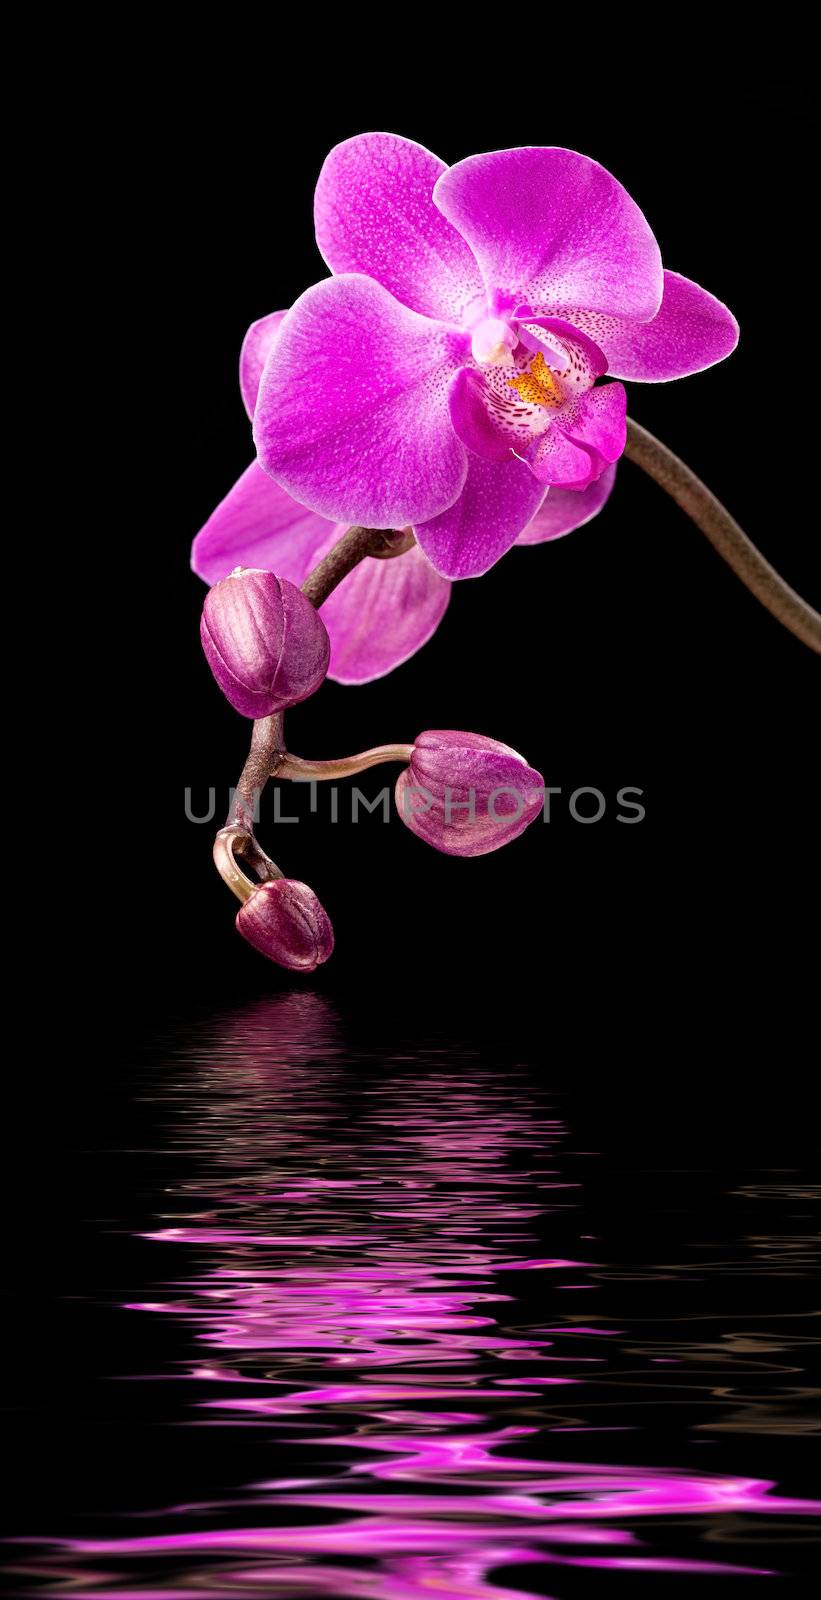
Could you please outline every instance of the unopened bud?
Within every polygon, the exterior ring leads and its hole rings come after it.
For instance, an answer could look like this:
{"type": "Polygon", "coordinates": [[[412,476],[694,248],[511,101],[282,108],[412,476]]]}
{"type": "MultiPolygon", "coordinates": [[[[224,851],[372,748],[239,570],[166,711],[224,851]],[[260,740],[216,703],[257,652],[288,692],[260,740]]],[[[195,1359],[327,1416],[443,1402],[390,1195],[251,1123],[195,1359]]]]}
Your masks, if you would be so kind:
{"type": "Polygon", "coordinates": [[[311,971],[328,959],[334,947],[334,937],[331,922],[314,891],[303,882],[283,878],[260,883],[241,907],[236,918],[236,926],[241,935],[260,953],[283,967],[296,971],[311,971]]]}
{"type": "Polygon", "coordinates": [[[258,720],[305,700],[318,689],[328,670],[330,645],[327,629],[315,609],[295,585],[271,572],[257,569],[240,569],[213,586],[205,600],[200,629],[203,648],[216,681],[233,707],[243,715],[258,720]]]}
{"type": "Polygon", "coordinates": [[[514,749],[484,736],[448,730],[424,732],[415,742],[410,762],[396,783],[396,802],[401,818],[412,831],[443,853],[471,857],[491,852],[518,836],[541,813],[544,797],[544,780],[514,749]]]}

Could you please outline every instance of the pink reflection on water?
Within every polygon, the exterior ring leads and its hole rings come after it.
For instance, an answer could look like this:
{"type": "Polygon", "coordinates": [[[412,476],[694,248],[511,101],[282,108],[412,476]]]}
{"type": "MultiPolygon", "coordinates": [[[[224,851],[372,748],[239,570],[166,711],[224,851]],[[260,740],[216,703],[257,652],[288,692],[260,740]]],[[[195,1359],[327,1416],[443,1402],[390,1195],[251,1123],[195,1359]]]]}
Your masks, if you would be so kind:
{"type": "Polygon", "coordinates": [[[542,1321],[562,1314],[554,1293],[579,1286],[588,1263],[542,1252],[536,1223],[570,1204],[565,1184],[543,1181],[545,1158],[555,1158],[564,1130],[530,1089],[432,1056],[385,1063],[379,1073],[353,1082],[326,1004],[313,995],[274,1000],[196,1041],[194,1081],[188,1081],[173,1135],[200,1170],[176,1192],[177,1215],[142,1236],[184,1252],[194,1267],[180,1280],[128,1309],[173,1316],[188,1326],[195,1353],[188,1376],[221,1392],[192,1402],[203,1425],[232,1420],[269,1430],[287,1462],[290,1445],[317,1452],[315,1474],[309,1462],[216,1504],[174,1507],[156,1517],[182,1522],[180,1529],[114,1538],[64,1540],[51,1563],[52,1592],[176,1600],[189,1595],[332,1594],[375,1600],[424,1600],[433,1588],[446,1600],[528,1600],[530,1591],[506,1586],[497,1569],[524,1565],[655,1572],[762,1573],[768,1569],[672,1556],[653,1547],[652,1520],[674,1516],[716,1520],[731,1514],[809,1514],[821,1508],[810,1501],[777,1497],[766,1479],[539,1459],[563,1425],[562,1396],[608,1363],[607,1352],[579,1358],[550,1353],[553,1333],[617,1337],[621,1328],[542,1321]],[[521,1326],[507,1273],[525,1271],[538,1281],[540,1327],[521,1326]],[[132,1583],[130,1573],[137,1560],[172,1569],[132,1583]],[[544,1375],[533,1369],[559,1359],[579,1372],[544,1375]],[[343,1457],[332,1468],[322,1464],[329,1446],[343,1457]]]}

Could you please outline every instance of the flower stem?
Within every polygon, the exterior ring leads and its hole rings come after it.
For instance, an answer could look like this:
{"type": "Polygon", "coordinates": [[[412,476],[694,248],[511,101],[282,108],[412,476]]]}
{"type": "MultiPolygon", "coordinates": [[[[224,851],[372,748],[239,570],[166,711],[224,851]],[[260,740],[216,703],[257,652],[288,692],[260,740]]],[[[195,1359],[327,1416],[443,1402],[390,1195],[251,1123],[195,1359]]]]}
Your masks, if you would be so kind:
{"type": "MultiPolygon", "coordinates": [[[[384,760],[409,761],[412,746],[385,746],[339,762],[310,763],[287,755],[284,746],[284,713],[278,713],[254,722],[249,754],[237,784],[226,826],[217,833],[213,851],[215,864],[224,881],[241,902],[246,901],[256,886],[240,868],[237,856],[254,869],[261,882],[284,877],[281,870],[262,849],[255,836],[253,823],[257,800],[268,779],[276,773],[286,777],[324,778],[348,776],[384,760]]],[[[377,530],[354,526],[347,531],[309,575],[301,589],[317,610],[349,572],[366,557],[390,558],[404,554],[416,543],[411,530],[377,530]]]]}
{"type": "Polygon", "coordinates": [[[253,834],[244,831],[239,827],[227,825],[217,833],[213,849],[213,858],[221,877],[240,901],[244,903],[254,891],[256,885],[242,870],[237,860],[238,856],[254,868],[260,881],[272,881],[285,876],[282,872],[260,847],[253,834]]]}
{"type": "Polygon", "coordinates": [[[821,655],[821,616],[786,583],[766,560],[725,508],[692,471],[669,449],[640,425],[628,417],[625,455],[639,466],[664,489],[691,518],[753,595],[796,637],[821,655]]]}
{"type": "Polygon", "coordinates": [[[253,819],[258,797],[266,782],[278,765],[284,750],[283,737],[284,713],[280,712],[254,722],[249,753],[235,790],[232,809],[226,822],[227,827],[245,828],[249,833],[253,834],[253,819]]]}
{"type": "Polygon", "coordinates": [[[395,761],[407,764],[414,749],[413,745],[395,744],[376,747],[351,757],[332,760],[316,761],[305,760],[286,752],[277,767],[277,777],[295,780],[328,780],[352,776],[378,764],[395,761]]]}
{"type": "Polygon", "coordinates": [[[302,592],[318,610],[331,593],[360,561],[369,556],[388,558],[401,555],[411,548],[415,541],[411,530],[381,530],[365,528],[357,525],[350,527],[347,531],[313,570],[302,585],[302,592]]]}
{"type": "Polygon", "coordinates": [[[284,876],[279,867],[267,855],[256,840],[253,824],[257,798],[284,753],[283,735],[284,713],[278,713],[254,722],[249,754],[235,789],[231,808],[225,825],[216,836],[213,852],[214,860],[220,875],[239,900],[244,902],[256,886],[239,867],[238,856],[255,870],[260,881],[273,880],[284,876]]]}

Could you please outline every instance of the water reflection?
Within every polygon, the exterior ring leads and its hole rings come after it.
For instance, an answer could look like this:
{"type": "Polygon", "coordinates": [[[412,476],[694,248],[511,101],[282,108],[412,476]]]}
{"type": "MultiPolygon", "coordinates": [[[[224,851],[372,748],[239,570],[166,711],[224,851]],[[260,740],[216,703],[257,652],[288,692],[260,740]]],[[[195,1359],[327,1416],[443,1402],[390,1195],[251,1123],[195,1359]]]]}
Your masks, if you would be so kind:
{"type": "MultiPolygon", "coordinates": [[[[146,1231],[173,1277],[149,1299],[131,1302],[128,1315],[163,1314],[187,1325],[194,1354],[188,1376],[211,1395],[191,1403],[201,1423],[265,1429],[279,1446],[280,1474],[216,1502],[180,1503],[125,1537],[63,1540],[38,1568],[49,1593],[141,1597],[331,1594],[381,1600],[410,1600],[431,1590],[463,1600],[562,1592],[562,1569],[608,1572],[766,1572],[769,1567],[683,1554],[673,1518],[695,1519],[702,1541],[735,1542],[739,1515],[800,1518],[821,1508],[754,1477],[573,1459],[636,1437],[643,1406],[687,1394],[688,1368],[717,1418],[695,1426],[732,1432],[750,1425],[732,1385],[746,1372],[764,1380],[803,1369],[780,1335],[699,1329],[615,1327],[591,1306],[591,1293],[620,1271],[596,1262],[596,1241],[577,1232],[578,1182],[567,1175],[562,1121],[525,1070],[498,1074],[484,1064],[433,1052],[351,1063],[331,1007],[318,996],[297,994],[266,1001],[190,1038],[161,1094],[170,1106],[170,1137],[194,1170],[171,1196],[174,1209],[146,1231]],[[176,1260],[196,1261],[179,1279],[176,1260]]],[[[763,1242],[770,1272],[804,1270],[809,1256],[803,1235],[798,1250],[763,1242]]],[[[675,1262],[650,1269],[664,1278],[693,1270],[675,1262]]],[[[803,1415],[809,1392],[798,1381],[791,1392],[803,1415]]],[[[771,1420],[784,1422],[785,1407],[773,1404],[771,1420]]],[[[805,1192],[785,1182],[790,1203],[805,1192]]],[[[758,1427],[767,1405],[752,1405],[758,1427]]]]}

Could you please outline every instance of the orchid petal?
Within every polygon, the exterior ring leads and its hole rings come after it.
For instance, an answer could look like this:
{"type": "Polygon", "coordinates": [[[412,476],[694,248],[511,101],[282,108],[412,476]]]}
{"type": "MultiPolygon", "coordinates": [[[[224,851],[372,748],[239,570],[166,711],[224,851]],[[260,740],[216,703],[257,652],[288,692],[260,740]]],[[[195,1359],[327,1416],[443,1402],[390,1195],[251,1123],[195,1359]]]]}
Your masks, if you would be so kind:
{"type": "Polygon", "coordinates": [[[317,242],[324,259],[334,273],[362,273],[376,280],[404,305],[419,313],[448,321],[462,321],[473,303],[483,304],[483,287],[477,264],[467,244],[432,202],[435,182],[448,168],[441,160],[416,142],[384,132],[371,132],[346,140],[335,147],[326,158],[317,185],[314,210],[317,242]]]}
{"type": "Polygon", "coordinates": [[[608,370],[607,358],[602,350],[582,329],[562,317],[530,315],[517,309],[513,314],[520,340],[530,350],[548,352],[550,356],[549,364],[564,375],[574,366],[593,378],[603,376],[608,370]]]}
{"type": "Polygon", "coordinates": [[[561,428],[573,441],[597,452],[604,462],[614,462],[622,455],[626,442],[626,392],[621,383],[610,383],[582,394],[559,418],[561,428]]]}
{"type": "Polygon", "coordinates": [[[723,303],[694,282],[673,272],[665,271],[663,300],[656,316],[650,322],[638,323],[623,319],[598,317],[583,313],[578,319],[579,326],[601,344],[607,355],[609,373],[616,377],[635,381],[658,382],[686,376],[705,369],[727,357],[737,346],[739,330],[735,317],[723,303]]]}
{"type": "Polygon", "coordinates": [[[604,506],[613,488],[617,469],[616,464],[608,464],[599,478],[582,491],[576,491],[554,487],[550,489],[533,519],[515,541],[517,546],[535,545],[563,536],[592,520],[604,506]]]}
{"type": "Polygon", "coordinates": [[[286,312],[280,311],[268,315],[251,324],[245,336],[240,354],[239,375],[240,387],[244,405],[249,419],[253,419],[259,385],[263,369],[286,312]]]}
{"type": "Polygon", "coordinates": [[[389,529],[429,518],[450,506],[460,493],[467,469],[465,449],[453,433],[448,412],[448,382],[466,355],[467,336],[401,306],[379,283],[352,274],[324,280],[307,291],[286,316],[263,372],[254,420],[254,434],[262,467],[298,500],[327,519],[389,529]]]}
{"type": "MultiPolygon", "coordinates": [[[[434,570],[418,545],[398,558],[365,558],[330,595],[320,610],[331,640],[331,655],[328,676],[345,685],[360,684],[386,675],[417,652],[434,634],[450,601],[451,584],[434,570]]],[[[337,527],[326,543],[329,549],[344,529],[337,527]]],[[[325,546],[318,553],[318,559],[325,553],[325,546]]]]}
{"type": "Polygon", "coordinates": [[[573,442],[558,426],[553,425],[541,436],[536,449],[529,462],[530,468],[535,478],[543,485],[555,485],[581,491],[594,481],[601,466],[598,457],[580,443],[573,442]]]}
{"type": "Polygon", "coordinates": [[[495,305],[526,302],[538,310],[573,306],[608,315],[650,320],[661,305],[663,281],[659,247],[642,212],[617,180],[595,161],[567,149],[525,147],[472,156],[447,170],[436,182],[433,201],[471,247],[481,269],[489,296],[495,305]]]}
{"type": "MultiPolygon", "coordinates": [[[[417,546],[401,557],[386,559],[367,558],[342,581],[320,608],[331,642],[329,677],[346,684],[362,683],[384,675],[414,654],[434,633],[450,601],[450,583],[436,572],[417,546]]],[[[215,584],[241,566],[272,571],[298,586],[346,530],[346,525],[334,525],[299,505],[254,462],[242,475],[193,540],[192,567],[208,584],[215,584]]]]}
{"type": "MultiPolygon", "coordinates": [[[[489,407],[493,398],[486,377],[476,369],[463,367],[453,377],[449,391],[449,410],[454,431],[466,448],[486,461],[499,463],[511,461],[512,447],[519,439],[510,429],[503,428],[496,414],[491,416],[489,407]]],[[[511,395],[508,403],[512,411],[517,397],[511,395]]]]}
{"type": "Polygon", "coordinates": [[[532,519],[544,496],[544,484],[538,482],[526,464],[510,456],[503,463],[487,461],[472,453],[469,459],[467,478],[462,493],[453,506],[435,518],[415,528],[417,539],[437,571],[452,579],[475,577],[485,572],[501,558],[532,519]]]}
{"type": "Polygon", "coordinates": [[[270,570],[299,587],[316,561],[316,553],[330,532],[328,521],[299,505],[264,472],[257,462],[252,462],[208,519],[194,540],[191,561],[194,572],[211,585],[228,576],[238,566],[270,570]]]}

